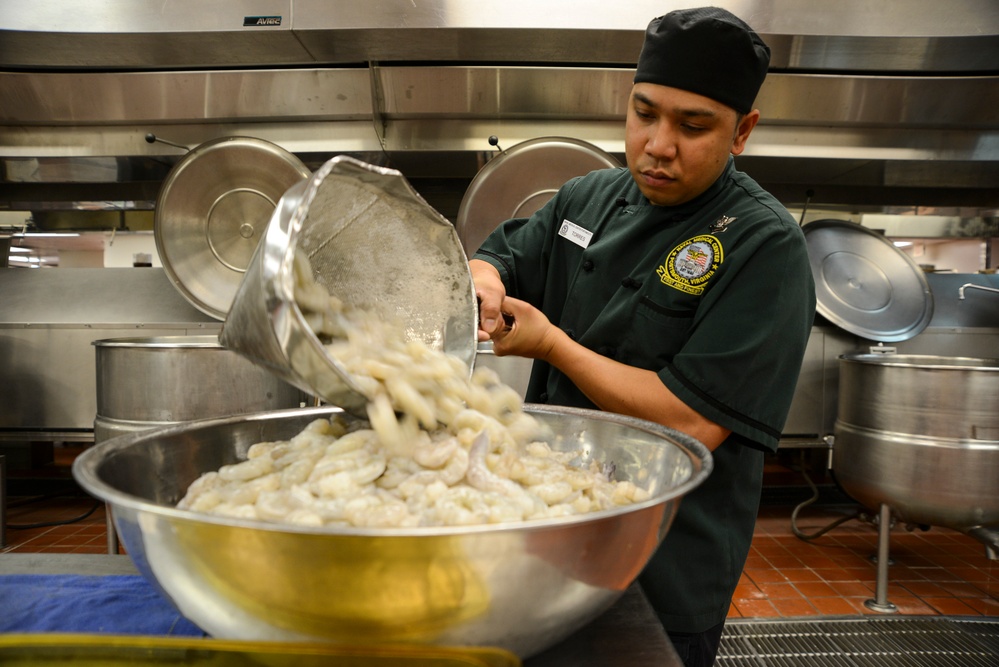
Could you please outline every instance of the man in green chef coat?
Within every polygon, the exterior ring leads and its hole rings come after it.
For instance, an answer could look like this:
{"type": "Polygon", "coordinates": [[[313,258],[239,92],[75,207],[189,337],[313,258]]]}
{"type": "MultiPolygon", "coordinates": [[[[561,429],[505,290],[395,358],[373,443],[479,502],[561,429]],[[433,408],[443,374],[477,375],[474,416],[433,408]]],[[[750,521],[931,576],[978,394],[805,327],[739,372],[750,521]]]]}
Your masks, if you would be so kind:
{"type": "Polygon", "coordinates": [[[775,451],[788,413],[815,311],[814,287],[802,231],[784,206],[733,165],[761,116],[752,106],[769,67],[770,49],[748,25],[727,11],[711,7],[673,11],[649,24],[628,103],[625,133],[627,168],[599,170],[567,182],[533,217],[504,222],[469,260],[480,304],[480,340],[493,339],[496,354],[535,358],[526,401],[599,409],[651,420],[692,435],[713,450],[714,470],[706,482],[683,499],[671,531],[639,579],[685,665],[713,665],[728,608],[749,549],[758,508],[765,451],[775,451]]]}

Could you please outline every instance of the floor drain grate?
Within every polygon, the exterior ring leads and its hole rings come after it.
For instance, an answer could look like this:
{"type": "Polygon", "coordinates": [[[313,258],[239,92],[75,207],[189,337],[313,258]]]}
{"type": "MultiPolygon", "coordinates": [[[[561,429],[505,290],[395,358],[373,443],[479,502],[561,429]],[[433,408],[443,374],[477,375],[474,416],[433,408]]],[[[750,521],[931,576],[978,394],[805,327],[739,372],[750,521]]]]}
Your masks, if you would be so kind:
{"type": "Polygon", "coordinates": [[[947,617],[875,619],[863,618],[774,621],[732,620],[726,623],[716,663],[717,667],[993,667],[999,664],[999,620],[960,619],[947,617]]]}

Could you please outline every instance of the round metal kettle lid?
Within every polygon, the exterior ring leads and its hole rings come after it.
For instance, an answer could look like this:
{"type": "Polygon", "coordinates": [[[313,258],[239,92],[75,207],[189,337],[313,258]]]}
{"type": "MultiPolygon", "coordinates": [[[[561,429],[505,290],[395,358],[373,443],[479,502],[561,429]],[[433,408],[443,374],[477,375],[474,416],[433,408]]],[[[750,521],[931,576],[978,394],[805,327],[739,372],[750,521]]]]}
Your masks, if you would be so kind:
{"type": "Polygon", "coordinates": [[[155,207],[154,234],[158,253],[167,276],[181,295],[197,309],[219,320],[225,319],[250,260],[268,225],[278,200],[293,185],[309,177],[312,173],[295,155],[272,143],[252,137],[224,137],[203,143],[190,151],[171,169],[160,190],[155,207]]]}
{"type": "Polygon", "coordinates": [[[502,151],[488,162],[474,177],[462,199],[455,225],[466,253],[471,256],[490,233],[506,220],[513,218],[528,217],[544,206],[564,183],[573,178],[598,169],[622,166],[616,158],[588,142],[565,137],[541,137],[522,142],[502,151]]]}
{"type": "Polygon", "coordinates": [[[881,234],[850,221],[826,219],[813,221],[803,226],[812,271],[816,287],[817,309],[820,315],[849,332],[873,341],[898,342],[914,337],[925,329],[933,315],[933,297],[924,273],[912,259],[881,234]]]}

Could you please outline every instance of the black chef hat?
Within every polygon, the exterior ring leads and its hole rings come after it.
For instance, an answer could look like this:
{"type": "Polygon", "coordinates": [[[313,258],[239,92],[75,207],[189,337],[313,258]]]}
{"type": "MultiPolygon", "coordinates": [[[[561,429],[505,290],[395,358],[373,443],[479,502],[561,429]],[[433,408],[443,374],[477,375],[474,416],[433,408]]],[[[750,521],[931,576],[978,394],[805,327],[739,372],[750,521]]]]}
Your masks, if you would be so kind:
{"type": "Polygon", "coordinates": [[[674,11],[652,20],[647,29],[634,81],[651,83],[678,88],[705,96],[727,105],[741,113],[749,113],[769,67],[770,50],[758,35],[744,22],[726,10],[712,7],[674,11]]]}

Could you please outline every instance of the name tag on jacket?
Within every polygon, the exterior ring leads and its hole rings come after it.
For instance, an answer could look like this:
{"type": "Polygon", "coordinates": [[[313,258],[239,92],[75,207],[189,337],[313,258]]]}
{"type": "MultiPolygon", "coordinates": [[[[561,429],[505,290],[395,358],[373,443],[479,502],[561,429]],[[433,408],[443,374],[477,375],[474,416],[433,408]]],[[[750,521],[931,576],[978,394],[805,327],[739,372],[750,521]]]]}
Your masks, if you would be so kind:
{"type": "Polygon", "coordinates": [[[558,235],[563,237],[585,249],[589,244],[593,234],[584,228],[566,219],[562,223],[559,229],[558,235]]]}

